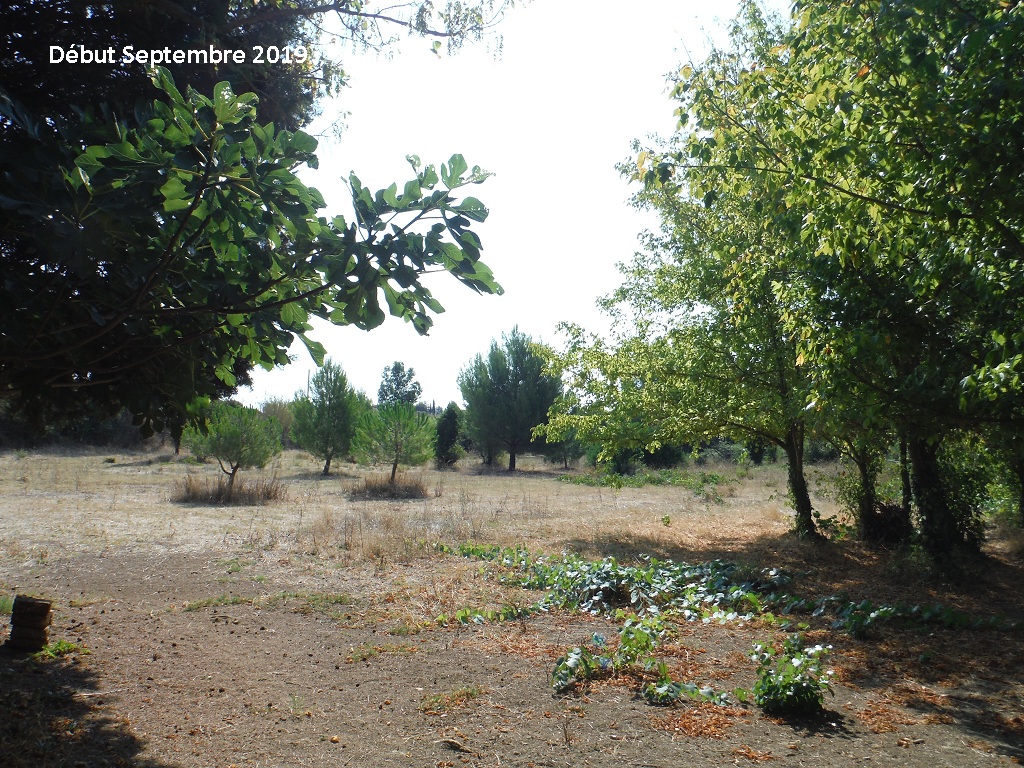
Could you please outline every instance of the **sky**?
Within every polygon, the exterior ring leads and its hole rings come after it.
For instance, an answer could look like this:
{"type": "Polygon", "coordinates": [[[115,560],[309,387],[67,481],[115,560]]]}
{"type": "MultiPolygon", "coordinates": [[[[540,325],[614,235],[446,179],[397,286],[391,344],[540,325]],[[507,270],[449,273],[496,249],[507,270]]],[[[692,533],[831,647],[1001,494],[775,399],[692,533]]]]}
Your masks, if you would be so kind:
{"type": "MultiPolygon", "coordinates": [[[[413,178],[405,157],[411,153],[438,166],[456,152],[494,174],[484,184],[463,189],[491,209],[487,222],[472,225],[483,243],[483,259],[505,290],[502,296],[478,295],[445,274],[429,275],[426,282],[445,308],[426,338],[395,317],[370,332],[318,322],[310,335],[325,345],[329,358],[343,367],[352,383],[375,400],[383,369],[397,360],[414,369],[427,403],[462,402],[457,383],[459,372],[515,326],[539,341],[559,347],[558,322],[570,321],[603,333],[609,324],[594,303],[620,285],[616,264],[632,259],[641,231],[658,227],[654,214],[634,210],[628,201],[635,190],[614,168],[632,156],[632,140],[672,134],[675,123],[667,76],[688,61],[699,61],[736,11],[736,3],[686,0],[635,0],[627,5],[600,0],[535,0],[512,10],[496,29],[503,45],[469,44],[456,54],[436,56],[424,38],[406,38],[387,56],[342,51],[349,84],[338,97],[322,103],[323,116],[308,129],[316,135],[344,114],[345,130],[337,137],[321,136],[318,170],[304,169],[302,179],[322,192],[328,205],[324,215],[351,214],[346,178],[352,170],[371,191],[413,178]]],[[[305,387],[317,368],[299,341],[290,348],[293,363],[269,372],[256,369],[252,388],[241,389],[237,398],[253,406],[272,398],[290,399],[305,387]]]]}

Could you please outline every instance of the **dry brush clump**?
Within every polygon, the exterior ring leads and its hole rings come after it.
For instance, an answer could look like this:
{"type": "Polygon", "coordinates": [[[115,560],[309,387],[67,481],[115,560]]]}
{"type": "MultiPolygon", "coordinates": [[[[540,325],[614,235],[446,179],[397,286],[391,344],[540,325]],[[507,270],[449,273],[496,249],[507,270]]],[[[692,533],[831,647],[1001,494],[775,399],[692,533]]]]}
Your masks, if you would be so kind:
{"type": "Polygon", "coordinates": [[[352,489],[351,494],[353,498],[378,499],[420,499],[427,498],[430,494],[427,484],[422,474],[396,473],[393,478],[390,474],[384,473],[367,475],[360,484],[352,489]]]}
{"type": "Polygon", "coordinates": [[[232,488],[228,480],[223,477],[215,478],[203,477],[190,472],[179,482],[171,500],[178,503],[249,506],[259,505],[288,500],[287,486],[276,476],[237,480],[232,488]]]}

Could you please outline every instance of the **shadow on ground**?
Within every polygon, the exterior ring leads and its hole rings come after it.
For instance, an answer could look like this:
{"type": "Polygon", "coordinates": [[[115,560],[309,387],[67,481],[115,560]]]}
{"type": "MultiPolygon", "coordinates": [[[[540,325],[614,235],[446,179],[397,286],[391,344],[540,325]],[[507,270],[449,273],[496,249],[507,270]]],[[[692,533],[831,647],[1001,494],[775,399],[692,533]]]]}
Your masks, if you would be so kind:
{"type": "Polygon", "coordinates": [[[45,765],[102,768],[109,766],[137,768],[168,768],[165,764],[141,758],[142,744],[133,734],[129,724],[106,703],[107,696],[97,688],[98,678],[77,657],[36,660],[26,655],[16,653],[0,646],[0,764],[8,768],[27,768],[45,765]]]}
{"type": "MultiPolygon", "coordinates": [[[[944,605],[974,620],[995,617],[1017,623],[1014,628],[1001,629],[894,621],[873,626],[864,638],[854,638],[834,628],[822,636],[835,645],[835,664],[846,667],[843,682],[915,713],[918,723],[952,723],[986,744],[995,752],[1024,762],[1024,590],[1024,569],[1019,562],[990,554],[971,565],[972,580],[949,583],[922,569],[922,561],[903,551],[879,549],[856,541],[803,541],[788,533],[740,540],[717,538],[701,548],[674,546],[669,539],[635,535],[625,538],[611,535],[563,541],[562,547],[592,557],[613,556],[623,563],[645,556],[694,564],[718,559],[752,568],[780,567],[794,577],[787,590],[791,594],[812,599],[834,595],[853,602],[870,601],[872,605],[944,605]]],[[[843,736],[843,716],[829,711],[821,720],[794,724],[822,736],[843,736]]],[[[816,629],[829,629],[832,619],[800,617],[816,629]]]]}

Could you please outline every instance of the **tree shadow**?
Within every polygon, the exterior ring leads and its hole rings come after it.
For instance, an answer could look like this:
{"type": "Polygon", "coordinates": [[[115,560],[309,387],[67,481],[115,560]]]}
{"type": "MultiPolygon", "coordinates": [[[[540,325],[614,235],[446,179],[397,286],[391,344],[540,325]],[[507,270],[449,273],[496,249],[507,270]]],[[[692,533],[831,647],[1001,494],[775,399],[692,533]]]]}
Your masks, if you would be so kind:
{"type": "MultiPolygon", "coordinates": [[[[792,534],[770,535],[746,539],[719,537],[696,547],[676,544],[671,539],[644,535],[599,534],[560,542],[564,548],[592,557],[616,557],[621,563],[646,557],[692,563],[722,560],[750,569],[778,567],[794,576],[786,591],[794,595],[814,599],[834,595],[853,602],[868,600],[875,605],[944,605],[974,620],[1000,616],[1017,622],[1017,627],[1006,631],[990,628],[895,620],[871,626],[866,637],[858,640],[831,626],[834,616],[815,618],[801,614],[815,629],[829,631],[829,641],[836,645],[834,663],[846,667],[846,680],[860,690],[875,692],[885,704],[893,704],[911,712],[920,725],[951,725],[966,735],[986,741],[997,754],[1024,761],[1024,720],[1016,692],[1024,686],[1024,634],[1021,630],[1024,602],[1022,564],[991,555],[982,561],[974,579],[967,583],[945,581],[941,576],[911,571],[920,564],[905,552],[886,550],[856,541],[802,541],[792,534]]],[[[826,710],[820,717],[785,720],[797,731],[829,737],[850,738],[849,727],[841,714],[826,710]]]]}
{"type": "Polygon", "coordinates": [[[720,560],[757,567],[785,568],[800,572],[822,565],[842,567],[850,565],[853,559],[852,552],[827,541],[805,541],[790,533],[739,538],[720,536],[697,547],[683,545],[667,538],[634,533],[624,537],[621,531],[600,532],[590,537],[579,537],[560,540],[557,544],[564,549],[599,558],[614,557],[621,561],[637,560],[649,557],[677,562],[696,563],[720,560]]]}
{"type": "Polygon", "coordinates": [[[836,643],[838,657],[856,660],[848,669],[848,680],[861,690],[874,692],[884,704],[898,706],[910,712],[919,723],[950,725],[971,736],[987,741],[996,752],[1019,761],[1024,760],[1024,713],[1020,712],[1018,691],[1024,686],[1024,638],[1019,630],[953,628],[895,623],[871,629],[868,637],[860,640],[846,639],[836,643]]]}
{"type": "Polygon", "coordinates": [[[349,471],[332,466],[330,473],[326,475],[323,474],[322,469],[308,470],[297,470],[288,474],[285,479],[296,481],[329,482],[333,481],[337,482],[344,481],[361,480],[363,475],[356,471],[349,471]]]}
{"type": "Polygon", "coordinates": [[[44,765],[86,766],[100,768],[111,766],[139,768],[169,768],[168,764],[139,756],[144,745],[131,731],[127,719],[119,715],[108,702],[110,697],[98,689],[99,678],[81,661],[73,657],[40,660],[12,651],[5,645],[0,648],[0,763],[7,768],[26,768],[44,765]]]}

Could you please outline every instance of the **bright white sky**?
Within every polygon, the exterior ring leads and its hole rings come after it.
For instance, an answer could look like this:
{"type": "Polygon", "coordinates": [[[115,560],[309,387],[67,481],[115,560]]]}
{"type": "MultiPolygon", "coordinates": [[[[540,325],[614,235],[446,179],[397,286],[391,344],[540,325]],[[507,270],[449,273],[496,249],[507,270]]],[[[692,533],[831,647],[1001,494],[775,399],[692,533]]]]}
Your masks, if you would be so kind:
{"type": "MultiPolygon", "coordinates": [[[[438,166],[456,152],[495,175],[482,185],[463,188],[491,209],[487,222],[473,225],[483,241],[483,258],[505,290],[504,296],[479,296],[444,274],[431,276],[429,285],[446,309],[427,337],[418,336],[410,324],[391,318],[372,332],[321,324],[311,335],[326,346],[329,357],[343,366],[353,384],[375,400],[383,369],[397,359],[414,368],[426,402],[461,401],[456,381],[459,371],[515,325],[527,334],[558,347],[557,324],[565,319],[602,332],[608,323],[595,307],[596,298],[613,290],[620,282],[616,264],[631,259],[640,231],[657,225],[653,216],[634,211],[627,202],[633,191],[614,166],[631,155],[631,140],[672,133],[675,124],[665,76],[685,61],[702,59],[711,37],[724,41],[723,25],[736,13],[735,1],[635,0],[627,4],[605,0],[536,0],[511,12],[499,27],[505,45],[498,59],[481,44],[438,59],[422,38],[404,40],[391,58],[348,53],[342,58],[351,83],[337,100],[323,104],[325,125],[347,111],[346,130],[338,140],[324,138],[319,149],[320,170],[303,173],[304,180],[325,194],[328,215],[350,215],[346,177],[353,170],[372,191],[412,177],[404,156],[414,154],[438,166]]],[[[256,370],[252,389],[239,391],[240,400],[256,405],[271,397],[291,399],[316,369],[304,347],[296,341],[291,365],[268,372],[256,370]]]]}

